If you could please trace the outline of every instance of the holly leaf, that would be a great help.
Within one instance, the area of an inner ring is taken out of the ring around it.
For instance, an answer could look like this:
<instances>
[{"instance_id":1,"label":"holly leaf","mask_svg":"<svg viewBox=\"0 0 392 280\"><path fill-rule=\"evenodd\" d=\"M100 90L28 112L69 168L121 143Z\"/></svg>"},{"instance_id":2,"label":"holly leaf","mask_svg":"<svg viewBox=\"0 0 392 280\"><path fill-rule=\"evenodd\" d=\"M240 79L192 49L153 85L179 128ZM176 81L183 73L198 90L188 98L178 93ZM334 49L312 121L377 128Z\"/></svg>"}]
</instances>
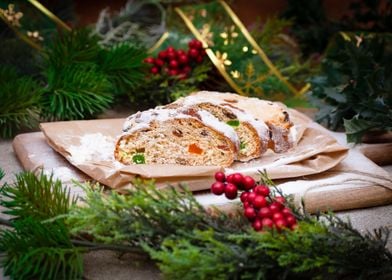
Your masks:
<instances>
[{"instance_id":1,"label":"holly leaf","mask_svg":"<svg viewBox=\"0 0 392 280\"><path fill-rule=\"evenodd\" d=\"M363 135L369 130L377 126L374 122L361 119L358 118L358 116L356 116L350 120L344 119L344 125L346 132L347 142L351 142L358 143L360 142Z\"/></svg>"}]
</instances>

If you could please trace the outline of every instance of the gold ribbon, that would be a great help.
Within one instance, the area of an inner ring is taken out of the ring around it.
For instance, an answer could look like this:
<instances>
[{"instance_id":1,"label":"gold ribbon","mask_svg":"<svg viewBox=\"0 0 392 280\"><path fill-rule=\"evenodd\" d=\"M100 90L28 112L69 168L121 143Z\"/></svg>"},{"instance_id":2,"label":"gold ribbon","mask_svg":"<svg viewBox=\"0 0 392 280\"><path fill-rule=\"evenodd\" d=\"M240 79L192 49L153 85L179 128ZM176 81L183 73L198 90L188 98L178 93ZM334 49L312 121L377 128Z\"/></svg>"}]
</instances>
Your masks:
<instances>
[{"instance_id":1,"label":"gold ribbon","mask_svg":"<svg viewBox=\"0 0 392 280\"><path fill-rule=\"evenodd\" d=\"M66 31L70 31L72 30L71 27L70 27L59 18L55 15L38 1L36 0L28 0L28 1L44 14L48 17L59 26L66 30Z\"/></svg>"},{"instance_id":2,"label":"gold ribbon","mask_svg":"<svg viewBox=\"0 0 392 280\"><path fill-rule=\"evenodd\" d=\"M176 7L175 10L183 20L187 26L198 40L202 43L204 48L206 48L206 53L210 59L216 67L221 74L233 89L238 93L242 95L246 95L245 94L241 89L231 78L226 71L223 65L218 59L212 50L212 49L208 48L208 44L207 43L198 31L191 21L180 8Z\"/></svg>"},{"instance_id":3,"label":"gold ribbon","mask_svg":"<svg viewBox=\"0 0 392 280\"><path fill-rule=\"evenodd\" d=\"M260 47L241 21L226 2L222 0L217 1L223 8L229 16L233 22L239 29L249 43L257 53L261 59L270 70L270 73L276 76L288 89L291 92L296 96L299 96L305 93L310 88L310 84L306 84L301 90L297 90L281 73L270 60L263 50ZM232 88L238 93L242 95L246 95L240 87L230 76L227 72L224 66L214 53L190 19L181 9L177 7L175 11L183 20L186 25L196 38L203 43L203 47L206 48L206 52L207 54L218 70Z\"/></svg>"}]
</instances>

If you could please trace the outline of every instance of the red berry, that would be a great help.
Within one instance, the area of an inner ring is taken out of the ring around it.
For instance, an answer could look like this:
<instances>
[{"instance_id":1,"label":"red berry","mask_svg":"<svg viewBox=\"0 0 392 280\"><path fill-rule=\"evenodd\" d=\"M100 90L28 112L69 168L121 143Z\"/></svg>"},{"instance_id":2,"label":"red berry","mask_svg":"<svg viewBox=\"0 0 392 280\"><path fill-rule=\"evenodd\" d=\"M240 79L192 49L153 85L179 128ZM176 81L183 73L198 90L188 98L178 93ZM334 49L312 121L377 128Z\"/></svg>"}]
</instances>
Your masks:
<instances>
[{"instance_id":1,"label":"red berry","mask_svg":"<svg viewBox=\"0 0 392 280\"><path fill-rule=\"evenodd\" d=\"M225 184L221 182L216 182L211 185L211 192L216 195L220 195L224 193L225 189Z\"/></svg>"},{"instance_id":2,"label":"red berry","mask_svg":"<svg viewBox=\"0 0 392 280\"><path fill-rule=\"evenodd\" d=\"M297 223L297 221L295 217L293 216L287 216L286 219L287 224L290 228L291 227Z\"/></svg>"},{"instance_id":3,"label":"red berry","mask_svg":"<svg viewBox=\"0 0 392 280\"><path fill-rule=\"evenodd\" d=\"M192 39L188 44L188 45L190 48L194 48L198 49L202 48L202 44L199 40L195 39Z\"/></svg>"},{"instance_id":4,"label":"red berry","mask_svg":"<svg viewBox=\"0 0 392 280\"><path fill-rule=\"evenodd\" d=\"M280 203L283 204L286 202L285 198L281 196L278 196L274 198L275 201Z\"/></svg>"},{"instance_id":5,"label":"red berry","mask_svg":"<svg viewBox=\"0 0 392 280\"><path fill-rule=\"evenodd\" d=\"M243 182L243 175L239 173L234 173L233 175L232 173L231 181L232 181L231 183L235 184L237 187L242 188Z\"/></svg>"},{"instance_id":6,"label":"red berry","mask_svg":"<svg viewBox=\"0 0 392 280\"><path fill-rule=\"evenodd\" d=\"M163 59L161 60L165 60L167 57L167 52L165 51L160 51L158 54L158 58Z\"/></svg>"},{"instance_id":7,"label":"red berry","mask_svg":"<svg viewBox=\"0 0 392 280\"><path fill-rule=\"evenodd\" d=\"M188 42L189 49L190 48L195 48L195 43L196 39L192 39L192 40Z\"/></svg>"},{"instance_id":8,"label":"red berry","mask_svg":"<svg viewBox=\"0 0 392 280\"><path fill-rule=\"evenodd\" d=\"M170 69L168 72L170 76L174 76L178 75L178 71L175 69Z\"/></svg>"},{"instance_id":9,"label":"red berry","mask_svg":"<svg viewBox=\"0 0 392 280\"><path fill-rule=\"evenodd\" d=\"M159 68L154 66L154 67L151 68L150 71L152 74L158 74L159 70Z\"/></svg>"},{"instance_id":10,"label":"red berry","mask_svg":"<svg viewBox=\"0 0 392 280\"><path fill-rule=\"evenodd\" d=\"M279 220L284 219L284 217L282 213L281 212L277 212L273 214L273 220L275 221Z\"/></svg>"},{"instance_id":11,"label":"red berry","mask_svg":"<svg viewBox=\"0 0 392 280\"><path fill-rule=\"evenodd\" d=\"M269 208L272 214L280 212L280 210L279 206L276 206L278 205L272 203L272 204L269 205Z\"/></svg>"},{"instance_id":12,"label":"red berry","mask_svg":"<svg viewBox=\"0 0 392 280\"><path fill-rule=\"evenodd\" d=\"M217 172L216 171L215 176L216 181L221 182L225 182L225 180L226 178L224 173L222 172Z\"/></svg>"},{"instance_id":13,"label":"red berry","mask_svg":"<svg viewBox=\"0 0 392 280\"><path fill-rule=\"evenodd\" d=\"M158 58L154 60L156 61L153 63L158 67L162 67L165 63L162 59Z\"/></svg>"},{"instance_id":14,"label":"red berry","mask_svg":"<svg viewBox=\"0 0 392 280\"><path fill-rule=\"evenodd\" d=\"M285 220L283 219L277 219L279 220L274 220L276 228L279 230L287 226L287 224Z\"/></svg>"},{"instance_id":15,"label":"red berry","mask_svg":"<svg viewBox=\"0 0 392 280\"><path fill-rule=\"evenodd\" d=\"M201 63L203 60L203 56L199 55L195 58L195 60L197 63Z\"/></svg>"},{"instance_id":16,"label":"red berry","mask_svg":"<svg viewBox=\"0 0 392 280\"><path fill-rule=\"evenodd\" d=\"M290 209L286 207L281 210L281 211L284 216L288 216L293 214L292 213L291 209Z\"/></svg>"},{"instance_id":17,"label":"red berry","mask_svg":"<svg viewBox=\"0 0 392 280\"><path fill-rule=\"evenodd\" d=\"M240 196L241 203L242 201L243 203L248 201L248 199L249 193L247 192L242 192Z\"/></svg>"},{"instance_id":18,"label":"red berry","mask_svg":"<svg viewBox=\"0 0 392 280\"><path fill-rule=\"evenodd\" d=\"M225 195L228 199L232 199L231 200L236 198L238 194L238 190L236 186L234 184L228 183L227 184L225 188Z\"/></svg>"},{"instance_id":19,"label":"red berry","mask_svg":"<svg viewBox=\"0 0 392 280\"><path fill-rule=\"evenodd\" d=\"M284 207L284 205L276 201L275 201L271 203L271 207L272 205L276 205L278 207L279 211L283 209Z\"/></svg>"},{"instance_id":20,"label":"red berry","mask_svg":"<svg viewBox=\"0 0 392 280\"><path fill-rule=\"evenodd\" d=\"M190 50L189 48L188 54L191 58L195 58L199 55L199 51L197 49L193 48L191 48Z\"/></svg>"},{"instance_id":21,"label":"red berry","mask_svg":"<svg viewBox=\"0 0 392 280\"><path fill-rule=\"evenodd\" d=\"M155 59L152 57L148 57L144 59L145 64L146 63L153 64Z\"/></svg>"},{"instance_id":22,"label":"red berry","mask_svg":"<svg viewBox=\"0 0 392 280\"><path fill-rule=\"evenodd\" d=\"M188 74L189 73L193 70L192 69L190 66L185 66L182 70L183 72Z\"/></svg>"},{"instance_id":23,"label":"red berry","mask_svg":"<svg viewBox=\"0 0 392 280\"><path fill-rule=\"evenodd\" d=\"M267 201L264 196L258 195L257 194L253 200L253 206L257 208L261 208L267 206Z\"/></svg>"},{"instance_id":24,"label":"red berry","mask_svg":"<svg viewBox=\"0 0 392 280\"><path fill-rule=\"evenodd\" d=\"M244 176L243 179L243 185L245 190L249 190L253 188L255 184L255 180L250 176Z\"/></svg>"},{"instance_id":25,"label":"red berry","mask_svg":"<svg viewBox=\"0 0 392 280\"><path fill-rule=\"evenodd\" d=\"M248 202L253 205L253 201L257 195L255 194L257 193L251 192L248 194Z\"/></svg>"},{"instance_id":26,"label":"red berry","mask_svg":"<svg viewBox=\"0 0 392 280\"><path fill-rule=\"evenodd\" d=\"M234 184L233 177L234 174L230 174L226 177L226 181L229 183L230 183Z\"/></svg>"},{"instance_id":27,"label":"red berry","mask_svg":"<svg viewBox=\"0 0 392 280\"><path fill-rule=\"evenodd\" d=\"M250 201L244 201L243 204L244 209L250 207L254 208L253 207L249 202Z\"/></svg>"},{"instance_id":28,"label":"red berry","mask_svg":"<svg viewBox=\"0 0 392 280\"><path fill-rule=\"evenodd\" d=\"M169 66L172 68L177 68L179 64L176 60L172 60L169 62Z\"/></svg>"},{"instance_id":29,"label":"red berry","mask_svg":"<svg viewBox=\"0 0 392 280\"><path fill-rule=\"evenodd\" d=\"M259 210L258 215L259 217L266 218L272 218L272 213L270 209L268 208L270 207L263 207Z\"/></svg>"},{"instance_id":30,"label":"red berry","mask_svg":"<svg viewBox=\"0 0 392 280\"><path fill-rule=\"evenodd\" d=\"M178 51L177 49L177 56L179 57L183 55L187 56L186 55L186 53L183 49L179 49Z\"/></svg>"},{"instance_id":31,"label":"red berry","mask_svg":"<svg viewBox=\"0 0 392 280\"><path fill-rule=\"evenodd\" d=\"M252 207L247 207L244 209L244 213L245 217L249 219L250 220L254 219L256 216L256 212L254 208Z\"/></svg>"},{"instance_id":32,"label":"red berry","mask_svg":"<svg viewBox=\"0 0 392 280\"><path fill-rule=\"evenodd\" d=\"M177 55L176 56L176 52L168 52L167 54L167 58L169 61L175 59L176 59Z\"/></svg>"},{"instance_id":33,"label":"red berry","mask_svg":"<svg viewBox=\"0 0 392 280\"><path fill-rule=\"evenodd\" d=\"M274 224L274 222L269 218L263 218L262 221L263 228L266 227L272 228Z\"/></svg>"},{"instance_id":34,"label":"red berry","mask_svg":"<svg viewBox=\"0 0 392 280\"><path fill-rule=\"evenodd\" d=\"M300 226L296 223L291 226L290 227L291 230L294 230L298 228Z\"/></svg>"},{"instance_id":35,"label":"red berry","mask_svg":"<svg viewBox=\"0 0 392 280\"><path fill-rule=\"evenodd\" d=\"M166 49L167 53L174 52L175 52L175 49L171 46L170 46Z\"/></svg>"},{"instance_id":36,"label":"red berry","mask_svg":"<svg viewBox=\"0 0 392 280\"><path fill-rule=\"evenodd\" d=\"M265 197L269 195L270 191L269 187L268 187L264 185L257 185L254 189L255 192L260 195L265 196Z\"/></svg>"},{"instance_id":37,"label":"red berry","mask_svg":"<svg viewBox=\"0 0 392 280\"><path fill-rule=\"evenodd\" d=\"M262 222L261 220L257 219L252 223L252 228L253 226L254 230L258 231L262 230L263 227Z\"/></svg>"},{"instance_id":38,"label":"red berry","mask_svg":"<svg viewBox=\"0 0 392 280\"><path fill-rule=\"evenodd\" d=\"M179 62L182 64L187 64L189 61L188 56L184 55L180 55L178 58Z\"/></svg>"}]
</instances>

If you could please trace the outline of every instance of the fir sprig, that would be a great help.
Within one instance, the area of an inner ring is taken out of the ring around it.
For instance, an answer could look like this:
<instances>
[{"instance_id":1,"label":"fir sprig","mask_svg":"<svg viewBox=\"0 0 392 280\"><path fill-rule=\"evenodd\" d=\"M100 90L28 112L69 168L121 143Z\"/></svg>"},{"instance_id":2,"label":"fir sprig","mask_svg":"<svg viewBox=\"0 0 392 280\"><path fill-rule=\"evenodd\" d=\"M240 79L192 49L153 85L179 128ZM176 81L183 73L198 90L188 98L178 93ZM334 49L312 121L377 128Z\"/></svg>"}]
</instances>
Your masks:
<instances>
[{"instance_id":1,"label":"fir sprig","mask_svg":"<svg viewBox=\"0 0 392 280\"><path fill-rule=\"evenodd\" d=\"M53 176L48 176L43 173L37 176L31 172L22 172L16 176L16 181L12 184L4 184L0 190L0 194L4 199L0 200L0 205L5 208L4 213L12 216L13 219L22 219L25 217L32 217L40 221L52 218L61 215L66 214L71 206L75 204L77 199L75 196L71 196L69 188L64 187L60 181L53 178Z\"/></svg>"},{"instance_id":2,"label":"fir sprig","mask_svg":"<svg viewBox=\"0 0 392 280\"><path fill-rule=\"evenodd\" d=\"M144 70L146 65L142 62L147 56L146 50L138 46L127 43L122 43L110 47L110 48L101 50L98 55L97 62L100 70L107 76L108 80L112 83L117 94L125 94L143 83L145 79Z\"/></svg>"},{"instance_id":3,"label":"fir sprig","mask_svg":"<svg viewBox=\"0 0 392 280\"><path fill-rule=\"evenodd\" d=\"M153 181L135 181L135 188L126 195L122 195L115 192L105 195L99 190L86 189L85 207L73 207L68 216L67 221L71 228L73 233L86 233L94 237L98 242L123 243L133 246L139 246L146 244L156 248L167 236L177 234L187 228L205 228L210 227L217 228L222 227L229 231L237 230L239 226L238 219L233 217L233 222L229 222L228 216L221 212L213 218L196 200L192 194L183 187L180 187L181 192L172 187L164 191L157 190Z\"/></svg>"},{"instance_id":4,"label":"fir sprig","mask_svg":"<svg viewBox=\"0 0 392 280\"><path fill-rule=\"evenodd\" d=\"M48 87L44 94L43 109L43 114L47 119L62 120L71 120L92 117L106 109L110 106L113 100L113 96L111 92L112 84L108 81L106 76L95 67L97 66L83 64L79 65L75 64L61 68L54 68L50 67L46 69L46 74L48 81Z\"/></svg>"},{"instance_id":5,"label":"fir sprig","mask_svg":"<svg viewBox=\"0 0 392 280\"><path fill-rule=\"evenodd\" d=\"M68 230L65 226L63 222L59 221L52 223L44 223L31 217L12 222L13 230L0 230L0 250L6 254L2 260L1 265L4 269L4 274L9 276L13 279L81 279L83 271L82 249L74 247L71 242Z\"/></svg>"},{"instance_id":6,"label":"fir sprig","mask_svg":"<svg viewBox=\"0 0 392 280\"><path fill-rule=\"evenodd\" d=\"M33 128L37 126L39 119L42 90L39 84L31 78L26 76L19 76L15 69L12 67L4 66L0 66L0 137L5 138L13 136L16 132L22 128Z\"/></svg>"}]
</instances>

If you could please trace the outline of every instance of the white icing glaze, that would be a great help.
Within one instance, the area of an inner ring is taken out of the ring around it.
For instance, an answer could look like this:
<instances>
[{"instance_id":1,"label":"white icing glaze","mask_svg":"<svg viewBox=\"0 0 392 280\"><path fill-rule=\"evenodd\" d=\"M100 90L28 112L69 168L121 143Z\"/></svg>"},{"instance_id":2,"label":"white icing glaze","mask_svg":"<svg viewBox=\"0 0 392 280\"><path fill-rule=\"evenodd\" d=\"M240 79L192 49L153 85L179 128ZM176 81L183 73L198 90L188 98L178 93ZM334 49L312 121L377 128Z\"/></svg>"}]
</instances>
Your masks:
<instances>
[{"instance_id":1,"label":"white icing glaze","mask_svg":"<svg viewBox=\"0 0 392 280\"><path fill-rule=\"evenodd\" d=\"M289 137L291 142L294 143L297 141L297 130L295 125L293 125L289 130Z\"/></svg>"},{"instance_id":2,"label":"white icing glaze","mask_svg":"<svg viewBox=\"0 0 392 280\"><path fill-rule=\"evenodd\" d=\"M239 148L239 141L238 137L233 128L225 123L221 122L211 114L209 112L202 110L197 111L197 114L200 116L201 120L200 120L193 116L183 113L179 110L175 109L164 109L158 108L140 112L135 114L128 117L124 124L123 129L124 134L130 134L136 131L141 129L148 128L151 122L154 121L163 122L175 118L192 118L202 122L206 125L212 128L221 133L228 138Z\"/></svg>"},{"instance_id":3,"label":"white icing glaze","mask_svg":"<svg viewBox=\"0 0 392 280\"><path fill-rule=\"evenodd\" d=\"M221 101L214 100L210 97L200 96L193 96L191 95L177 101L185 107L190 107L202 103L209 103L213 105L223 107L229 110L236 115L237 119L242 122L247 122L251 124L256 130L261 140L269 138L269 131L268 127L264 122L260 120L256 120L253 116L240 110L226 104ZM215 91L210 93L215 94ZM221 93L216 92L217 95ZM205 90L203 93L207 93Z\"/></svg>"},{"instance_id":4,"label":"white icing glaze","mask_svg":"<svg viewBox=\"0 0 392 280\"><path fill-rule=\"evenodd\" d=\"M236 145L237 149L239 149L240 142L238 137L234 129L230 126L225 123L220 121L210 113L204 110L200 110L196 113L198 113L202 120L205 124L222 133L227 137Z\"/></svg>"},{"instance_id":5,"label":"white icing glaze","mask_svg":"<svg viewBox=\"0 0 392 280\"><path fill-rule=\"evenodd\" d=\"M135 113L135 114L128 117L123 126L123 133L132 133L138 130L148 128L150 123L154 120L161 122L171 119L175 118L190 118L191 116L182 113L175 109L162 109L150 109L146 111L140 112Z\"/></svg>"}]
</instances>

